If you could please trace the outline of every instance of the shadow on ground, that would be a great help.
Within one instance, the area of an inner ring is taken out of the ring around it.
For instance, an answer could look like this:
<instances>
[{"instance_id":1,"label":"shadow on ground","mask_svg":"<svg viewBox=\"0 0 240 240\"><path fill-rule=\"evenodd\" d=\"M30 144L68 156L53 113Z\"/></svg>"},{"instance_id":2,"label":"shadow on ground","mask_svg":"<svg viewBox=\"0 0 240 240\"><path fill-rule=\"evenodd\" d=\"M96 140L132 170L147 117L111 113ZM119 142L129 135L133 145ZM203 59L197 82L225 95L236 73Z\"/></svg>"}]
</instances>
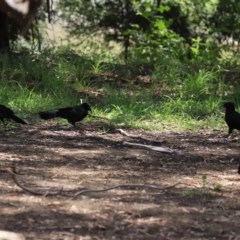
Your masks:
<instances>
[{"instance_id":1,"label":"shadow on ground","mask_svg":"<svg viewBox=\"0 0 240 240\"><path fill-rule=\"evenodd\" d=\"M49 125L9 129L2 132L0 142L0 150L1 169L6 169L14 165L22 175L18 176L19 181L25 186L46 195L36 196L26 192L15 184L10 173L1 170L0 177L0 206L1 210L0 229L23 233L26 239L238 239L240 219L239 178L237 171L239 159L239 141L222 138L222 132L177 133L171 132L148 132L137 130L126 130L130 136L123 135L118 132L104 133L98 129L90 128L84 135L75 129ZM148 184L155 185L164 189L132 188L121 188L99 193L89 193L73 198L61 196L48 196L47 192L63 189L70 192L83 188L98 189L109 187L118 184ZM168 147L181 150L181 154L167 154L130 146L124 145L124 141Z\"/></svg>"}]
</instances>

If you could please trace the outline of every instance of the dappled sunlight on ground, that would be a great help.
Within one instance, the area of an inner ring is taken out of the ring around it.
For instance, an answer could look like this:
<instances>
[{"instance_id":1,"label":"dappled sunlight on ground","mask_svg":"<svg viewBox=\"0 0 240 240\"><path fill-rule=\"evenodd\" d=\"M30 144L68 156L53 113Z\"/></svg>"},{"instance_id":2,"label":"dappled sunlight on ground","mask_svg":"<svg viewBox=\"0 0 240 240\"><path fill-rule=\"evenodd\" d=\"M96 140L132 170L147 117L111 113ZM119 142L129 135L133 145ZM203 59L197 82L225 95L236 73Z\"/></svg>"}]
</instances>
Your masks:
<instances>
[{"instance_id":1,"label":"dappled sunlight on ground","mask_svg":"<svg viewBox=\"0 0 240 240\"><path fill-rule=\"evenodd\" d=\"M239 142L235 139L226 139L221 132L178 133L172 132L152 132L125 129L129 136L114 132L104 133L97 129L86 130L84 134L73 128L66 126L41 125L22 129L9 129L3 132L0 141L1 154L0 195L1 218L0 223L1 229L23 233L27 239L228 239L232 237L238 240L239 217L240 211L238 163L239 153ZM48 196L48 192L59 191L65 191L70 194L86 188L98 190L120 184L136 184L155 185L163 190L140 187L124 187L102 192L93 192L80 195L74 198L60 195ZM182 150L181 154L176 153L168 154L122 144L125 141L172 148ZM10 173L4 170L9 168L14 164L21 175L17 176L18 181L27 188L43 194L38 196L26 192L18 187L13 180Z\"/></svg>"}]
</instances>

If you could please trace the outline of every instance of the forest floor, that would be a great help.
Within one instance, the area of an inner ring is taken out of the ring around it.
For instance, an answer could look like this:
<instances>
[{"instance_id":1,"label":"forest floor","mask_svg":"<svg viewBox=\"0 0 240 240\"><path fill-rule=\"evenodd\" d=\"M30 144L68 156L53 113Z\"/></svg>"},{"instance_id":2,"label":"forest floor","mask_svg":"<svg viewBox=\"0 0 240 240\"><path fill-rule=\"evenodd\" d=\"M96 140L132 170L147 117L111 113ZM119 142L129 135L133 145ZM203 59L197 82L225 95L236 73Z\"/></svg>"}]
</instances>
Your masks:
<instances>
[{"instance_id":1,"label":"forest floor","mask_svg":"<svg viewBox=\"0 0 240 240\"><path fill-rule=\"evenodd\" d=\"M165 239L240 239L240 178L238 174L239 154L239 142L236 138L238 133L231 139L226 139L227 128L222 131L203 130L196 133L190 132L178 132L165 131L161 132L127 129L122 132L113 129L105 132L96 125L89 123L84 124L85 132L79 131L66 125L57 125L55 121L45 124L22 127L9 127L5 130L1 130L0 147L0 229L22 234L25 239L63 240L112 239L126 240ZM138 143L181 150L171 153L164 153L135 146L126 145L125 142ZM124 186L104 192L91 192L79 193L84 189L102 189L123 184ZM16 167L17 174L11 173L12 165ZM151 188L152 184L158 188Z\"/></svg>"}]
</instances>

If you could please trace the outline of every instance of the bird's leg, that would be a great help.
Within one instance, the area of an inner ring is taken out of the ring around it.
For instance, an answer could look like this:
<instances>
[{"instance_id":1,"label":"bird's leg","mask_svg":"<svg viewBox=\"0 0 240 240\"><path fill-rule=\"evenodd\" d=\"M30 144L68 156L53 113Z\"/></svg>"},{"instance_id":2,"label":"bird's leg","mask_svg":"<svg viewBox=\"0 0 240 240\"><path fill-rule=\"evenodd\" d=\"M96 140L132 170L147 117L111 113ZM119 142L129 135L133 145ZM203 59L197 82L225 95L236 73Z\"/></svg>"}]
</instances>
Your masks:
<instances>
[{"instance_id":1,"label":"bird's leg","mask_svg":"<svg viewBox=\"0 0 240 240\"><path fill-rule=\"evenodd\" d=\"M228 134L227 134L226 138L228 138L229 139L233 130L234 129L229 128Z\"/></svg>"},{"instance_id":2,"label":"bird's leg","mask_svg":"<svg viewBox=\"0 0 240 240\"><path fill-rule=\"evenodd\" d=\"M72 125L73 129L78 130L78 129L75 122L67 121Z\"/></svg>"},{"instance_id":3,"label":"bird's leg","mask_svg":"<svg viewBox=\"0 0 240 240\"><path fill-rule=\"evenodd\" d=\"M83 127L82 129L81 127L76 125L76 123L72 123L72 124L76 130L77 130L83 135L85 135L85 131Z\"/></svg>"},{"instance_id":4,"label":"bird's leg","mask_svg":"<svg viewBox=\"0 0 240 240\"><path fill-rule=\"evenodd\" d=\"M76 128L77 130L75 122L72 122L68 121L72 126L75 130Z\"/></svg>"}]
</instances>

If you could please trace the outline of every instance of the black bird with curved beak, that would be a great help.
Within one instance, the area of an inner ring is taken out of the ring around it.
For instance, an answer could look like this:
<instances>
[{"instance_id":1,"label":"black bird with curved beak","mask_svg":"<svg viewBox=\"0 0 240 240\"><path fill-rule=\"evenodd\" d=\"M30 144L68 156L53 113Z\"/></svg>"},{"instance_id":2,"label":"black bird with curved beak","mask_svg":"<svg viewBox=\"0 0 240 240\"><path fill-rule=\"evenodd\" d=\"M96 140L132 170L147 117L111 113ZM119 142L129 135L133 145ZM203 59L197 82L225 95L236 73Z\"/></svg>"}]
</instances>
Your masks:
<instances>
[{"instance_id":1,"label":"black bird with curved beak","mask_svg":"<svg viewBox=\"0 0 240 240\"><path fill-rule=\"evenodd\" d=\"M225 120L227 124L229 129L227 137L229 137L231 133L232 133L234 129L240 130L240 113L239 113L235 110L235 106L233 102L225 102L223 106L225 109Z\"/></svg>"},{"instance_id":2,"label":"black bird with curved beak","mask_svg":"<svg viewBox=\"0 0 240 240\"><path fill-rule=\"evenodd\" d=\"M28 123L15 115L13 111L9 108L5 106L0 104L0 119L3 123L5 127L5 121L3 120L8 119L15 121L17 123L24 124L22 125L28 124Z\"/></svg>"},{"instance_id":3,"label":"black bird with curved beak","mask_svg":"<svg viewBox=\"0 0 240 240\"><path fill-rule=\"evenodd\" d=\"M48 111L40 112L39 115L41 119L47 120L52 119L57 117L65 119L71 124L72 124L74 127L76 122L80 122L82 120L88 115L88 111L91 111L91 108L88 103L81 103L83 104L72 107L61 108L54 111Z\"/></svg>"}]
</instances>

